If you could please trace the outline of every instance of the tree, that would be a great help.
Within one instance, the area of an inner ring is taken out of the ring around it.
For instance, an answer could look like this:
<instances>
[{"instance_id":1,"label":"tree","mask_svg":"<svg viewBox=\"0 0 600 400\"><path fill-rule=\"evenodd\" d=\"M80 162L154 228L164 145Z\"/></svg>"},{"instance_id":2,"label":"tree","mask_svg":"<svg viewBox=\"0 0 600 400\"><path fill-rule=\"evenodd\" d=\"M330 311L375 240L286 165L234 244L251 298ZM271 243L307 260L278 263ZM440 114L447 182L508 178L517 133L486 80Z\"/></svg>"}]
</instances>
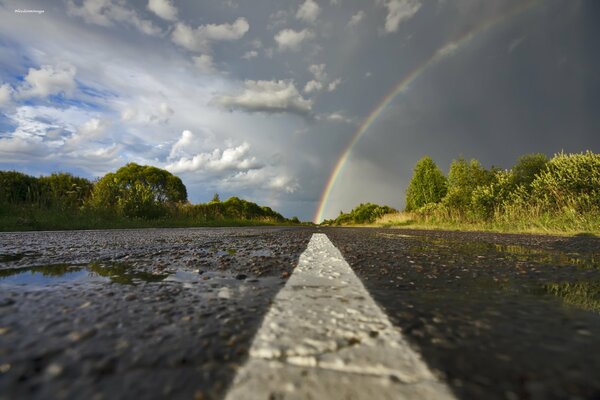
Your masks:
<instances>
[{"instance_id":1,"label":"tree","mask_svg":"<svg viewBox=\"0 0 600 400\"><path fill-rule=\"evenodd\" d=\"M218 193L215 193L211 201L212 202L219 203L221 202L220 197Z\"/></svg>"},{"instance_id":2,"label":"tree","mask_svg":"<svg viewBox=\"0 0 600 400\"><path fill-rule=\"evenodd\" d=\"M149 218L154 218L165 214L167 205L187 201L187 189L180 179L169 172L152 166L141 166L134 163L130 163L113 173L108 173L95 184L90 200L90 205L97 209L114 210L128 217Z\"/></svg>"},{"instance_id":3,"label":"tree","mask_svg":"<svg viewBox=\"0 0 600 400\"><path fill-rule=\"evenodd\" d=\"M533 154L528 154L520 157L516 165L512 169L512 180L515 186L522 185L527 189L529 189L536 176L545 169L549 160L545 154L539 153L535 153Z\"/></svg>"},{"instance_id":4,"label":"tree","mask_svg":"<svg viewBox=\"0 0 600 400\"><path fill-rule=\"evenodd\" d=\"M429 203L438 203L446 195L447 189L447 180L435 163L429 156L425 156L416 163L412 178L406 192L406 210L409 211L415 210Z\"/></svg>"},{"instance_id":5,"label":"tree","mask_svg":"<svg viewBox=\"0 0 600 400\"><path fill-rule=\"evenodd\" d=\"M480 186L489 185L492 181L494 176L492 172L486 170L477 160L473 159L468 162L461 157L452 161L448 176L448 191L444 199L444 203L452 209L462 213L470 209L472 205L473 192Z\"/></svg>"}]
</instances>

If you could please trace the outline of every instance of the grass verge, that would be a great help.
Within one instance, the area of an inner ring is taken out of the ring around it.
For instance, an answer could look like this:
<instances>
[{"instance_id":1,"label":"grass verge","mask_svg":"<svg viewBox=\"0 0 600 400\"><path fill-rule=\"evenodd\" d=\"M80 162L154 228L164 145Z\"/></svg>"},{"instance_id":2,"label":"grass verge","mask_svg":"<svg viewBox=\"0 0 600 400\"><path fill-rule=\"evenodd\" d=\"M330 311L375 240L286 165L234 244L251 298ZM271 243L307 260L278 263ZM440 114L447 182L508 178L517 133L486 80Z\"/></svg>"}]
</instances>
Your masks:
<instances>
[{"instance_id":1,"label":"grass verge","mask_svg":"<svg viewBox=\"0 0 600 400\"><path fill-rule=\"evenodd\" d=\"M548 215L541 215L535 218L523 219L468 222L457 220L444 220L424 217L414 213L404 212L383 215L369 226L417 229L451 230L472 231L484 231L504 233L518 233L564 235L589 235L600 236L600 216L590 216L583 218L577 216L563 215L554 216Z\"/></svg>"}]
</instances>

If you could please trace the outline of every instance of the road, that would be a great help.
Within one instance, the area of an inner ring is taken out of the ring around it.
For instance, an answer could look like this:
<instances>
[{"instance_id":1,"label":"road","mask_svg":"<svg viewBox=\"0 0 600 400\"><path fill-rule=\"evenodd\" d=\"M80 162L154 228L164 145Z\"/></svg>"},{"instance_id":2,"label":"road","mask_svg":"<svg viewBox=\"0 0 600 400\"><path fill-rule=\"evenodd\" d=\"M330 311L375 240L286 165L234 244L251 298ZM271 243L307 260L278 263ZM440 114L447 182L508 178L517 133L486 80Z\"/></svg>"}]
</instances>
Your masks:
<instances>
[{"instance_id":1,"label":"road","mask_svg":"<svg viewBox=\"0 0 600 400\"><path fill-rule=\"evenodd\" d=\"M379 398L600 399L600 239L591 237L561 237L380 229L323 228L200 228L69 232L0 233L0 399L101 398L181 398L185 399L252 398Z\"/></svg>"}]
</instances>

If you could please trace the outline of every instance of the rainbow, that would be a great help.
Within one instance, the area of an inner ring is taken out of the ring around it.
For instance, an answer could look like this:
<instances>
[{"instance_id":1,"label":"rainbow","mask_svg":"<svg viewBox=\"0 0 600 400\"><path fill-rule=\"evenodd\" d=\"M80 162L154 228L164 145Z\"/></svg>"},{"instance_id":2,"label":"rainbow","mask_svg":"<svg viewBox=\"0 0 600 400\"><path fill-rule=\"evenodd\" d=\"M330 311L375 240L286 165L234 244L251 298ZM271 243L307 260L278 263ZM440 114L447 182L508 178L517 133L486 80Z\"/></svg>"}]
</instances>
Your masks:
<instances>
[{"instance_id":1,"label":"rainbow","mask_svg":"<svg viewBox=\"0 0 600 400\"><path fill-rule=\"evenodd\" d=\"M458 50L472 42L475 37L493 28L507 20L531 8L543 0L530 0L519 4L510 10L491 19L486 20L474 28L439 48L426 60L404 76L393 88L375 107L359 126L336 163L331 173L320 198L319 205L313 219L313 223L321 223L325 209L336 182L356 145L382 113L394 100L398 96L406 91L408 87L424 73L439 62L455 54Z\"/></svg>"}]
</instances>

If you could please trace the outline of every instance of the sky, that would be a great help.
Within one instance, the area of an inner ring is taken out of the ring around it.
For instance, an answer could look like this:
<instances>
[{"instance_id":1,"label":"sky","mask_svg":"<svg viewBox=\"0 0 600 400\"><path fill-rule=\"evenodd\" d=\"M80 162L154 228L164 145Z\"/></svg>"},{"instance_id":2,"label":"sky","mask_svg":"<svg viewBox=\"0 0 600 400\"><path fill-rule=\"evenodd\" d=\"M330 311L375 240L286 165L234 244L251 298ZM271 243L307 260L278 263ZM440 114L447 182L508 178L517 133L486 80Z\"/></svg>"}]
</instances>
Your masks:
<instances>
[{"instance_id":1,"label":"sky","mask_svg":"<svg viewBox=\"0 0 600 400\"><path fill-rule=\"evenodd\" d=\"M446 173L450 162L459 156L478 159L486 166L510 168L522 153L600 151L600 2L593 0L509 0L498 2L471 0L207 0L199 1L167 0L0 0L0 169L21 171L35 176L66 171L92 180L131 162L164 168L183 179L191 202L207 202L218 192L223 199L233 195L268 206L288 217L297 216L303 220L330 218L365 201L403 209L406 187L417 159L429 154Z\"/></svg>"}]
</instances>

